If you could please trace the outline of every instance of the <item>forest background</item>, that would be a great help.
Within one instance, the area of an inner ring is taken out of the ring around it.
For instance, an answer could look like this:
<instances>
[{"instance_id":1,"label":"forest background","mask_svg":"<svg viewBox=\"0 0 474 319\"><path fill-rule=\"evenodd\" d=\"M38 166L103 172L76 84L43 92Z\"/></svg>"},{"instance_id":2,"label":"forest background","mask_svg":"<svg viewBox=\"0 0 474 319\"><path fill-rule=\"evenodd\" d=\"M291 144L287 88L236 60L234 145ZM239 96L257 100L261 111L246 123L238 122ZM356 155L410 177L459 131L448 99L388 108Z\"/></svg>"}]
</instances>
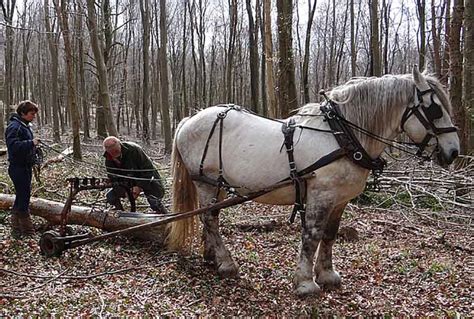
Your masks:
<instances>
[{"instance_id":1,"label":"forest background","mask_svg":"<svg viewBox=\"0 0 474 319\"><path fill-rule=\"evenodd\" d=\"M384 74L408 73L414 64L438 76L447 87L454 107L454 119L459 128L463 153L468 154L473 116L473 0L311 0L303 1L281 0L167 0L1 0L2 20L0 24L2 51L0 82L0 113L5 117L20 100L31 99L41 106L39 125L52 127L54 142L68 142L74 145L74 158L81 158L81 140L122 134L135 135L145 143L157 138L164 139L166 152L170 152L173 129L182 118L202 108L221 103L240 104L260 114L272 117L285 117L294 109L306 103L319 101L318 91L336 86L355 76L380 76ZM0 120L0 135L2 139L6 123Z\"/></svg>"},{"instance_id":2,"label":"forest background","mask_svg":"<svg viewBox=\"0 0 474 319\"><path fill-rule=\"evenodd\" d=\"M41 176L33 182L33 197L56 201L58 208L66 201L69 189L65 178L76 176L104 176L101 139L111 134L140 143L156 164L169 191L170 187L169 160L173 132L181 118L219 102L240 104L262 115L282 118L305 103L321 101L318 90L329 90L355 76L410 73L414 64L438 77L447 88L452 102L454 123L459 127L463 155L472 152L474 21L473 0L105 0L0 0L0 118L0 149L7 118L20 100L31 99L39 104L40 112L33 131L48 145L46 155L66 154L72 145L74 160L67 156L42 168ZM342 289L324 292L317 298L295 299L292 282L301 234L298 223L287 224L291 208L248 203L230 208L221 213L222 235L240 268L241 279L219 279L197 252L186 255L166 252L155 243L136 241L128 237L119 237L69 250L60 258L41 257L38 242L40 232L31 240L17 241L10 238L9 211L0 209L0 313L4 316L132 316L280 316L287 317L314 316L473 317L472 297L473 257L473 156L464 156L448 169L393 154L380 181L381 192L366 191L347 206L335 246L334 263L343 276ZM102 191L81 194L76 202L95 211L108 210ZM0 186L5 197L12 193L6 156L0 156ZM75 233L102 232L82 224L72 226ZM44 219L34 215L35 225L48 230ZM141 209L149 208L142 196L139 202Z\"/></svg>"}]
</instances>

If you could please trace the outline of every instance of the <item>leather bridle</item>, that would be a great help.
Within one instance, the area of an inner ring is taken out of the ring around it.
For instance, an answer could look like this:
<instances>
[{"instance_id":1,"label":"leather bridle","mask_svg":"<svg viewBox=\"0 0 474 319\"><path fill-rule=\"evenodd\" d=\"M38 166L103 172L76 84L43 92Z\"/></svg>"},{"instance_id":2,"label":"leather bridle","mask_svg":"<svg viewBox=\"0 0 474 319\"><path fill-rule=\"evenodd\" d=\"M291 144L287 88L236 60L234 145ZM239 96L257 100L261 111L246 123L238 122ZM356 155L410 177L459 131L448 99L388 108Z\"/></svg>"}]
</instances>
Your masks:
<instances>
[{"instance_id":1,"label":"leather bridle","mask_svg":"<svg viewBox=\"0 0 474 319\"><path fill-rule=\"evenodd\" d=\"M407 107L407 108L402 116L401 123L401 127L402 131L405 131L404 127L408 119L414 114L420 122L425 128L427 132L423 140L419 143L412 143L418 147L417 156L421 156L425 149L431 139L436 138L437 144L438 144L437 136L443 134L457 131L457 127L444 127L440 128L435 126L434 121L443 117L443 111L441 106L434 101L435 92L432 88L422 91L416 88L415 101L413 107ZM430 93L431 102L430 105L426 106L423 100L423 96Z\"/></svg>"}]
</instances>

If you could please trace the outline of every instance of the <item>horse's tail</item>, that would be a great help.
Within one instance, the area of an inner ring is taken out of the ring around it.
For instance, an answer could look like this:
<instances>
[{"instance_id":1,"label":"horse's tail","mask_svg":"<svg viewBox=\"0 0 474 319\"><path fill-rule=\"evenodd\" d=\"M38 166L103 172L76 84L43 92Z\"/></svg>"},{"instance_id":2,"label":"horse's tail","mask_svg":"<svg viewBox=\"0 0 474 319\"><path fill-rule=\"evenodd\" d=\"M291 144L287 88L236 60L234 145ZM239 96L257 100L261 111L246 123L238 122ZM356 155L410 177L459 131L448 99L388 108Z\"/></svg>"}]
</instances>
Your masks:
<instances>
[{"instance_id":1,"label":"horse's tail","mask_svg":"<svg viewBox=\"0 0 474 319\"><path fill-rule=\"evenodd\" d=\"M172 157L172 172L173 178L172 193L173 207L172 211L175 213L181 213L193 210L198 208L198 198L196 188L183 161L182 160L181 155L177 147L177 134L182 123L176 131L176 133L173 144ZM188 244L190 244L195 234L196 221L196 216L195 216L170 223L167 227L168 233L166 240L166 245L169 250L181 250Z\"/></svg>"}]
</instances>

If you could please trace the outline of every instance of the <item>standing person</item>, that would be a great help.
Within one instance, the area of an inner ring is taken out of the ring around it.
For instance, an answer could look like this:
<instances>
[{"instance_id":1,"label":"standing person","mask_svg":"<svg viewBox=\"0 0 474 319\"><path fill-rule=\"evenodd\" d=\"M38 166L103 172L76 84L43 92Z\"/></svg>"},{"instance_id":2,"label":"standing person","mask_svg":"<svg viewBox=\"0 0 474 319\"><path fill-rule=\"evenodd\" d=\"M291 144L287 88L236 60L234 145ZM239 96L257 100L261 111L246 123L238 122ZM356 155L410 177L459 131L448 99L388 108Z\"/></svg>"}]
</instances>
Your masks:
<instances>
[{"instance_id":1,"label":"standing person","mask_svg":"<svg viewBox=\"0 0 474 319\"><path fill-rule=\"evenodd\" d=\"M105 138L103 144L106 169L112 181L121 179L130 182L132 189L132 193L135 198L143 191L149 203L152 210L158 213L167 213L167 210L162 203L162 199L165 191L161 181L161 177L150 159L138 144L131 142L122 142L114 136ZM117 185L107 192L106 196L108 203L115 206L115 209L124 210L120 199L126 196L127 190Z\"/></svg>"},{"instance_id":2,"label":"standing person","mask_svg":"<svg viewBox=\"0 0 474 319\"><path fill-rule=\"evenodd\" d=\"M11 217L12 237L17 238L33 235L35 231L30 215L29 206L31 194L32 169L36 156L36 148L40 139L34 138L30 123L36 118L38 108L36 104L28 100L19 103L15 113L10 118L9 123L5 132L5 137L7 146L9 163L8 174L13 182L16 193L14 204L11 211Z\"/></svg>"}]
</instances>

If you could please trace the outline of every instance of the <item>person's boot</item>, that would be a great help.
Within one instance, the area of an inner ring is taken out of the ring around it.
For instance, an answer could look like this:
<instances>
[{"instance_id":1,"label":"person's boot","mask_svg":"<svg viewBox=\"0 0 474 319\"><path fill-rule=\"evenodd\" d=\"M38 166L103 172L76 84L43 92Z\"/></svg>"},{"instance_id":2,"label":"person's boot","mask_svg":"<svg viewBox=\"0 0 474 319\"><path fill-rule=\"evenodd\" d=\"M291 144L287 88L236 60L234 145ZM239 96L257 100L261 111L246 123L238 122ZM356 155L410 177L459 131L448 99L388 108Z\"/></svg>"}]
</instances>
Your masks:
<instances>
[{"instance_id":1,"label":"person's boot","mask_svg":"<svg viewBox=\"0 0 474 319\"><path fill-rule=\"evenodd\" d=\"M157 214L169 214L170 212L168 210L160 200L157 204L155 209L154 209Z\"/></svg>"},{"instance_id":2,"label":"person's boot","mask_svg":"<svg viewBox=\"0 0 474 319\"><path fill-rule=\"evenodd\" d=\"M13 212L12 213L10 218L11 226L11 236L16 239L20 239L22 237L22 233L21 231L19 218L17 214Z\"/></svg>"},{"instance_id":3,"label":"person's boot","mask_svg":"<svg viewBox=\"0 0 474 319\"><path fill-rule=\"evenodd\" d=\"M27 236L31 236L35 234L35 229L30 216L29 214L25 216L19 216L19 220L20 228L22 235Z\"/></svg>"}]
</instances>

